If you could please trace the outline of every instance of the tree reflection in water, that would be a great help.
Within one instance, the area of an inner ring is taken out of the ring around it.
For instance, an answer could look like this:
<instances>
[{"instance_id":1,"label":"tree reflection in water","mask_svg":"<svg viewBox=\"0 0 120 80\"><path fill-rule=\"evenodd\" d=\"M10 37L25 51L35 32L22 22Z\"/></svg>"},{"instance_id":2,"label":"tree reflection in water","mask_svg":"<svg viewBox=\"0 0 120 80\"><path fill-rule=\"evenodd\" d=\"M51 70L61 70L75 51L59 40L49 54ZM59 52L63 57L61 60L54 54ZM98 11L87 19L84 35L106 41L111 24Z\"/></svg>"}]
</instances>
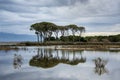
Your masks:
<instances>
[{"instance_id":1,"label":"tree reflection in water","mask_svg":"<svg viewBox=\"0 0 120 80\"><path fill-rule=\"evenodd\" d=\"M29 61L29 65L32 66L40 67L45 68L50 68L55 66L59 64L60 63L62 63L72 65L76 65L80 63L85 63L86 62L86 58L82 57L82 51L77 52L73 51L62 50L61 52L58 50L44 49L39 49L38 47L38 50L37 55L33 56L33 58Z\"/></svg>"},{"instance_id":2,"label":"tree reflection in water","mask_svg":"<svg viewBox=\"0 0 120 80\"><path fill-rule=\"evenodd\" d=\"M96 74L101 75L108 72L108 71L105 66L106 65L108 61L107 60L103 60L103 59L99 57L95 59L94 58L95 68L95 73L98 73Z\"/></svg>"},{"instance_id":3,"label":"tree reflection in water","mask_svg":"<svg viewBox=\"0 0 120 80\"><path fill-rule=\"evenodd\" d=\"M21 55L14 54L13 64L14 68L15 69L16 69L20 68L23 62L22 63L23 59Z\"/></svg>"}]
</instances>

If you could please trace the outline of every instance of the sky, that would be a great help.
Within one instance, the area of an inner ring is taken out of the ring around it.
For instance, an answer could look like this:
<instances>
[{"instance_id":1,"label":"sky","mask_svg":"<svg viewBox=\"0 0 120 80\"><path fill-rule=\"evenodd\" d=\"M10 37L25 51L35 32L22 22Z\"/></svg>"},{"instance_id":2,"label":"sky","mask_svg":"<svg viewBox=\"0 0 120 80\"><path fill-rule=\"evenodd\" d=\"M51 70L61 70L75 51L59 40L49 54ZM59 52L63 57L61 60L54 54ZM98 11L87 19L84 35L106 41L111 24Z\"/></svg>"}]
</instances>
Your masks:
<instances>
[{"instance_id":1,"label":"sky","mask_svg":"<svg viewBox=\"0 0 120 80\"><path fill-rule=\"evenodd\" d=\"M30 31L30 25L39 22L44 22L42 21L52 22L58 25L62 25L75 24L79 26L84 26L86 29L86 33L91 34L112 34L116 34L120 33L120 0L0 0L0 32L6 32L18 34L26 34L33 35L34 33L34 31Z\"/></svg>"}]
</instances>

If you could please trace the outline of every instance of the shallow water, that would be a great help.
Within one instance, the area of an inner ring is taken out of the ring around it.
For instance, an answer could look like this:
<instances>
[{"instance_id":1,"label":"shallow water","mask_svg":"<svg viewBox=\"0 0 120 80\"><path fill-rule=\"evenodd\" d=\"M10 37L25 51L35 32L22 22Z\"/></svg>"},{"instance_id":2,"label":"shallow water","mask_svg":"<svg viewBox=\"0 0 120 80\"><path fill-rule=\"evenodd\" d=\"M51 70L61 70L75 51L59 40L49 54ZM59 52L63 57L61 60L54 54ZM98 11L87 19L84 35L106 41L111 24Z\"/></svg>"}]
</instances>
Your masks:
<instances>
[{"instance_id":1,"label":"shallow water","mask_svg":"<svg viewBox=\"0 0 120 80\"><path fill-rule=\"evenodd\" d=\"M43 47L20 47L20 49L18 50L11 50L7 51L1 50L0 53L0 80L119 80L120 78L119 73L120 75L120 52L108 51L92 51L66 50L56 50L55 51L54 46L45 46L47 47L41 46ZM95 67L95 59L99 59L98 58L106 62L105 66L100 69ZM21 61L16 62L15 57L20 55L22 58L19 60Z\"/></svg>"}]
</instances>

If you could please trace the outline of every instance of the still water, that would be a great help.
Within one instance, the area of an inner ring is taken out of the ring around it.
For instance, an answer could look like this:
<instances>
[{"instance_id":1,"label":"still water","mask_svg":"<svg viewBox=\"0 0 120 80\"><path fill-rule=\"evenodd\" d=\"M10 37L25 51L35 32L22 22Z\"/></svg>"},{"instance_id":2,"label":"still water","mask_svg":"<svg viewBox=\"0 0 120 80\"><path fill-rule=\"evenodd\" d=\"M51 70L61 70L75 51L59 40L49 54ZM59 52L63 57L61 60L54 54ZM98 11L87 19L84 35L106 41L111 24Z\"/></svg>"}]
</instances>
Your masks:
<instances>
[{"instance_id":1,"label":"still water","mask_svg":"<svg viewBox=\"0 0 120 80\"><path fill-rule=\"evenodd\" d=\"M18 50L11 50L7 51L1 50L0 53L0 80L120 80L120 52L114 51L89 51L83 50L85 51L75 50L56 50L55 51L54 46L42 46L40 47L20 47L20 49Z\"/></svg>"}]
</instances>

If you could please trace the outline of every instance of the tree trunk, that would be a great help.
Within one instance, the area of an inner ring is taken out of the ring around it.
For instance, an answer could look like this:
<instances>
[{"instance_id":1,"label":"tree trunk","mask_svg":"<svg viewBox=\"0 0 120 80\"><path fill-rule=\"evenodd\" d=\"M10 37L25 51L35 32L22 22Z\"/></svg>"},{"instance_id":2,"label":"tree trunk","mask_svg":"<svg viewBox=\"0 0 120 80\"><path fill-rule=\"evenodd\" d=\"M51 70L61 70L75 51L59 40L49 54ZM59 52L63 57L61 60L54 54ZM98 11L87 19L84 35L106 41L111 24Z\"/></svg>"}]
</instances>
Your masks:
<instances>
[{"instance_id":1,"label":"tree trunk","mask_svg":"<svg viewBox=\"0 0 120 80\"><path fill-rule=\"evenodd\" d=\"M39 44L39 36L40 35L36 34L37 36L37 40Z\"/></svg>"},{"instance_id":2,"label":"tree trunk","mask_svg":"<svg viewBox=\"0 0 120 80\"><path fill-rule=\"evenodd\" d=\"M79 43L80 41L80 40L82 32L80 32L79 37Z\"/></svg>"}]
</instances>

